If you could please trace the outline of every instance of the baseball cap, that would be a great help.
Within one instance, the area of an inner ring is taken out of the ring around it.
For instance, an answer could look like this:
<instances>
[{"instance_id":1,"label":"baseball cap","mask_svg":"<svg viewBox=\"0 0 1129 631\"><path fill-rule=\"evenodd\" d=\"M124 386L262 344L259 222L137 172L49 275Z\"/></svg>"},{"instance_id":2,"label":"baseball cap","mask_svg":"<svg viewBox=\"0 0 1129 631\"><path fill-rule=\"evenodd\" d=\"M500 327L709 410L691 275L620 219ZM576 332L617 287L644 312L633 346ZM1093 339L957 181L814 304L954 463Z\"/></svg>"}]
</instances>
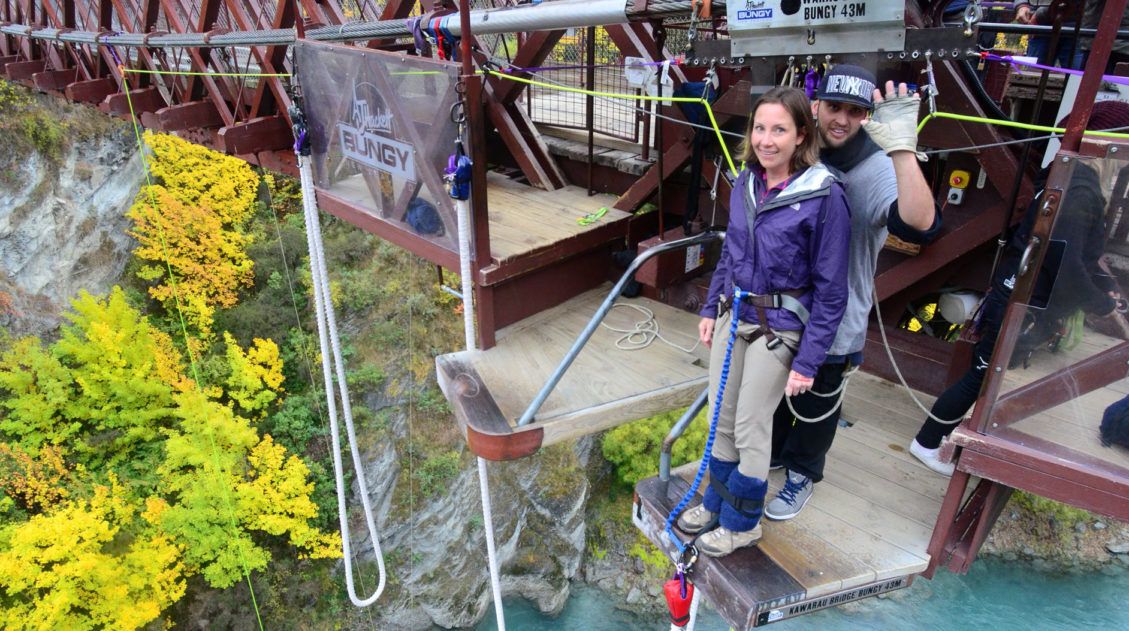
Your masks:
<instances>
[{"instance_id":1,"label":"baseball cap","mask_svg":"<svg viewBox=\"0 0 1129 631\"><path fill-rule=\"evenodd\" d=\"M848 64L839 64L830 69L822 78L817 89L815 98L819 100L827 100L854 104L869 110L873 108L873 92L876 86L876 80L873 74L864 68Z\"/></svg>"}]
</instances>

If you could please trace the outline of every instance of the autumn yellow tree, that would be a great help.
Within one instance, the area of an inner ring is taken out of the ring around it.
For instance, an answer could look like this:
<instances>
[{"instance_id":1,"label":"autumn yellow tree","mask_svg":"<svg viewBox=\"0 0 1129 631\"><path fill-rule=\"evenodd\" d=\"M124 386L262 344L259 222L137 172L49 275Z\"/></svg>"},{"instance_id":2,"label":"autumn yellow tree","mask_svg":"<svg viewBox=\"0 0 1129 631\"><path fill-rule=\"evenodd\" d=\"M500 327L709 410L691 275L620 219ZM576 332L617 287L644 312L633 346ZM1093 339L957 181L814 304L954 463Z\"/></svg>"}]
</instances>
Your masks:
<instances>
[{"instance_id":1,"label":"autumn yellow tree","mask_svg":"<svg viewBox=\"0 0 1129 631\"><path fill-rule=\"evenodd\" d=\"M229 308L236 304L240 289L252 286L253 265L245 250L251 238L244 228L254 211L259 178L247 163L172 136L145 132L145 142L151 151L149 166L153 184L142 187L127 215L134 223L130 233L139 243L133 254L143 262L137 273L140 278L150 283L149 294L171 312L179 309L196 334L206 341L211 337L214 312L218 308Z\"/></svg>"},{"instance_id":2,"label":"autumn yellow tree","mask_svg":"<svg viewBox=\"0 0 1129 631\"><path fill-rule=\"evenodd\" d=\"M169 536L162 534L150 523L136 519L136 509L117 484L97 487L91 499L70 502L45 515L34 516L27 522L0 528L0 624L0 628L37 630L138 629L159 617L159 613L185 594L185 570L180 549Z\"/></svg>"},{"instance_id":3,"label":"autumn yellow tree","mask_svg":"<svg viewBox=\"0 0 1129 631\"><path fill-rule=\"evenodd\" d=\"M282 394L282 361L273 341L256 339L246 350L228 335L221 382L206 388L189 378L170 339L127 303L124 293L117 287L103 300L85 294L75 301L59 340L47 346L34 339L15 340L0 358L0 475L0 578L0 629L133 629L146 625L184 594L184 579L199 574L212 586L224 588L268 564L273 555L289 547L304 558L332 558L340 555L340 537L317 530L312 481L306 463L252 425Z\"/></svg>"}]
</instances>

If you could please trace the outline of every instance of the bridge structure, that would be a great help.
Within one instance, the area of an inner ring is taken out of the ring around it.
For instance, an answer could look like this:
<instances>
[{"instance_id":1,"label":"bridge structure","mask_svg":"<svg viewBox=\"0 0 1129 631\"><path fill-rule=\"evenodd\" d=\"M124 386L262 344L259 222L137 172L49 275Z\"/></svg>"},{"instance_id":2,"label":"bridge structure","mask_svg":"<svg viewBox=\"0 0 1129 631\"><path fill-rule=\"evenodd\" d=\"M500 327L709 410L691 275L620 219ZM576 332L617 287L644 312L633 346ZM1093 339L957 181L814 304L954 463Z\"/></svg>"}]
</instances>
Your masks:
<instances>
[{"instance_id":1,"label":"bridge structure","mask_svg":"<svg viewBox=\"0 0 1129 631\"><path fill-rule=\"evenodd\" d=\"M918 138L933 158L922 167L945 211L942 235L921 251L891 242L880 256L876 289L882 318L874 318L866 352L868 372L893 380L896 364L923 397L935 396L968 367L971 340L948 341L897 328L908 312L952 288L985 289L1001 232L1017 221L1033 194L1034 165L1012 131L977 120L1007 118L974 70L978 38L972 23L946 25L945 1L898 3L897 28L884 30L882 51L802 53L827 34L814 28L803 37L772 41L771 50L731 48L724 3L671 0L562 0L520 5L503 0L456 6L441 0L0 0L0 74L12 81L125 118L135 111L144 127L177 135L283 173L296 173L290 106L321 104L334 130L361 98L367 108L382 99L419 152L417 162L437 164L454 132L444 97L461 102L473 171L471 269L479 350L440 356L437 375L474 453L490 460L518 459L548 445L692 402L705 386L706 369L700 349L686 354L658 344L633 356L595 349L579 356L580 377L566 378L533 409L530 404L618 274L614 251L647 251L681 236L687 207L711 208L709 224L725 225L730 190L722 162L701 158L716 151L687 123L695 114L675 105L648 105L641 98L628 106L632 143L596 132L596 66L638 63L656 73L666 65L673 88L718 78L711 109L721 131L741 131L752 97L806 64L857 62L874 68L880 80L929 76L938 111L966 118L934 118ZM845 407L855 425L830 454L838 480L821 484L805 523L725 562L704 561L699 581L732 624L743 628L906 585L941 566L965 572L1013 489L1021 488L1121 519L1129 519L1129 455L1101 446L1095 427L1103 407L1124 396L1129 331L1087 326L1082 346L1025 360L1013 353L1027 313L1034 311L1029 277L1018 286L981 400L946 448L958 471L950 483L930 483L903 449L924 414L893 400L887 381L868 381ZM412 183L350 163L347 155L314 148L319 207L451 271L461 269L453 241L454 209L440 199L437 171ZM1046 242L1072 170L1084 165L1102 174L1109 193L1107 215L1114 242L1129 234L1119 141L1082 140L1083 116L1073 120L1050 181L1056 192L1035 232ZM663 255L639 270L643 303L672 327L691 330L715 250L703 239L693 254ZM555 66L585 95L566 106L585 120L578 131L538 116L546 88L538 69ZM650 480L638 487L635 521L659 546L670 547L658 525L684 483ZM1076 100L1087 116L1126 0L1112 0L1108 5ZM421 53L411 29L419 24L441 24L438 34L466 43L460 63ZM351 97L337 75L298 76L315 62L328 69L380 67L374 95L358 97L358 70L349 70ZM423 229L409 218L410 201L429 199L443 228ZM421 83L397 78L392 67L440 78ZM893 361L888 361L879 325L884 323ZM359 65L327 61L335 57L368 59ZM1040 108L1047 80L1044 74L1034 104Z\"/></svg>"}]
</instances>

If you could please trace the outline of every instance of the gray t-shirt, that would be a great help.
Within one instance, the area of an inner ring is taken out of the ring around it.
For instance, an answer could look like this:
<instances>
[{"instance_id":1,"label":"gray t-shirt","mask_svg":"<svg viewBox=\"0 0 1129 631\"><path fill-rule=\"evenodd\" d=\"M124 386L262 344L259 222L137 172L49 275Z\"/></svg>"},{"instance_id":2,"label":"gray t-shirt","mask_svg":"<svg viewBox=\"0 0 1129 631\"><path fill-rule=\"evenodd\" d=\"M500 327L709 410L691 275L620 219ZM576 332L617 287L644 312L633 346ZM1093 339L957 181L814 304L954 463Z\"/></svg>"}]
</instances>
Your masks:
<instances>
[{"instance_id":1,"label":"gray t-shirt","mask_svg":"<svg viewBox=\"0 0 1129 631\"><path fill-rule=\"evenodd\" d=\"M849 293L847 308L828 355L845 355L862 351L865 345L869 314L872 304L877 258L887 238L887 220L891 206L897 199L897 184L892 161L885 153L878 151L863 160L842 176L851 215L851 229L848 277Z\"/></svg>"}]
</instances>

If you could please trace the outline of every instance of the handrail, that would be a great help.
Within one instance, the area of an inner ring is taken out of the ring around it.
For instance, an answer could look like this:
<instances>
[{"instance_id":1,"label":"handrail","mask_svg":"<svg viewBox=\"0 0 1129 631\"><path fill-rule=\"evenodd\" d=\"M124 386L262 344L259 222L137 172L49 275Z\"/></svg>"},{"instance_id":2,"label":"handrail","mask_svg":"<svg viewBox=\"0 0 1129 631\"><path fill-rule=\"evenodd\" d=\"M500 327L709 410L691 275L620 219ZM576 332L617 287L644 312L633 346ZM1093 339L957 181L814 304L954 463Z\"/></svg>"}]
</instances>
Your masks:
<instances>
[{"instance_id":1,"label":"handrail","mask_svg":"<svg viewBox=\"0 0 1129 631\"><path fill-rule=\"evenodd\" d=\"M663 442L660 453L659 479L664 485L670 482L670 469L672 454L672 448L677 439L681 437L691 422L704 407L706 403L709 390L707 386L670 430Z\"/></svg>"},{"instance_id":2,"label":"handrail","mask_svg":"<svg viewBox=\"0 0 1129 631\"><path fill-rule=\"evenodd\" d=\"M709 231L697 235L662 243L637 256L605 299L560 363L517 422L518 428L531 423L535 415L593 334L612 307L627 283L631 280L638 269L647 261L660 253L724 239L725 231Z\"/></svg>"}]
</instances>

